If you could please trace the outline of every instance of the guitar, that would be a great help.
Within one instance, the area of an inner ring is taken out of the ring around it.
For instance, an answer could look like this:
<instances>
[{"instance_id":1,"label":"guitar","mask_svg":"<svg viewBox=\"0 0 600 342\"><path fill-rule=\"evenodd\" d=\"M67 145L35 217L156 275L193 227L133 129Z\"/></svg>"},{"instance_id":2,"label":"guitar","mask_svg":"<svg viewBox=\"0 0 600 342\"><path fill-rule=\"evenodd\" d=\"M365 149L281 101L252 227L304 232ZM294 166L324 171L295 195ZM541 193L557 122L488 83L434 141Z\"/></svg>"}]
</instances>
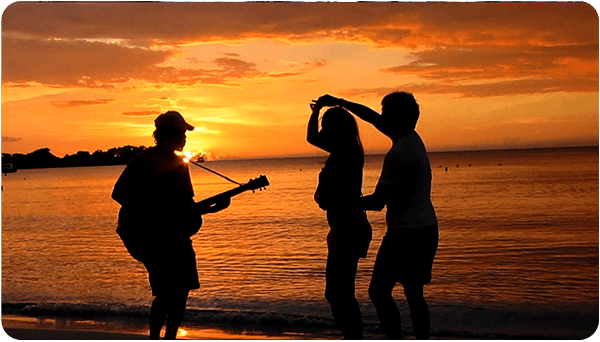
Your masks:
<instances>
[{"instance_id":1,"label":"guitar","mask_svg":"<svg viewBox=\"0 0 600 342\"><path fill-rule=\"evenodd\" d=\"M145 230L145 224L140 222L140 217L136 211L122 207L119 213L119 224L117 232L126 248L133 258L142 262L149 251L149 245L153 243L152 239ZM263 175L235 188L205 199L194 204L194 208L206 213L207 208L223 199L232 197L247 191L252 191L264 188L270 184L266 176ZM177 226L189 236L196 234L199 230L203 222L201 214L194 214L184 218L180 216L174 219L171 223Z\"/></svg>"},{"instance_id":2,"label":"guitar","mask_svg":"<svg viewBox=\"0 0 600 342\"><path fill-rule=\"evenodd\" d=\"M247 191L252 191L264 188L270 184L265 175L261 175L261 176L252 180L245 184L243 184L236 188L224 192L195 203L194 206L197 212L206 213L211 213L207 209L218 202L224 199L229 198ZM203 222L201 215L196 215L187 218L183 224L185 228L188 232L189 236L196 234L200 228Z\"/></svg>"},{"instance_id":3,"label":"guitar","mask_svg":"<svg viewBox=\"0 0 600 342\"><path fill-rule=\"evenodd\" d=\"M270 184L266 176L262 174L261 176L252 180L245 184L239 186L239 187L226 191L222 193L203 200L195 203L197 207L205 207L215 203L222 199L226 198L230 198L234 196L242 193L246 191L252 191L264 188Z\"/></svg>"}]
</instances>

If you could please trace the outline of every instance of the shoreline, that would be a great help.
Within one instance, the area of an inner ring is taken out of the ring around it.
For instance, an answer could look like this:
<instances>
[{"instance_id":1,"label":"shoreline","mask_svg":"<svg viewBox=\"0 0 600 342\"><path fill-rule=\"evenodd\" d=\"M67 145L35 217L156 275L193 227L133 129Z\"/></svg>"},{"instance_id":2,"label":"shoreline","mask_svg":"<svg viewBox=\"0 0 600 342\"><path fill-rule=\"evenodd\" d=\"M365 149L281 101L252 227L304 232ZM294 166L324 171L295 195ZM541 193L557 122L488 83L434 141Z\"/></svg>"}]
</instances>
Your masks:
<instances>
[{"instance_id":1,"label":"shoreline","mask_svg":"<svg viewBox=\"0 0 600 342\"><path fill-rule=\"evenodd\" d=\"M14 340L148 340L148 329L145 323L133 323L127 319L117 320L102 320L49 317L33 317L14 315L2 315L2 334ZM182 340L344 340L339 332L332 330L322 331L316 333L296 331L272 330L255 329L238 327L234 324L222 325L189 325L184 323L180 328L177 339ZM438 340L545 340L565 340L594 338L595 334L583 336L575 334L560 336L553 334L520 334L516 331L506 331L502 333L478 329L457 331L442 330L432 331L431 340ZM386 338L381 332L377 332L365 327L364 340L378 340ZM405 339L414 340L414 336L411 331L405 331Z\"/></svg>"},{"instance_id":2,"label":"shoreline","mask_svg":"<svg viewBox=\"0 0 600 342\"><path fill-rule=\"evenodd\" d=\"M148 330L146 325L114 322L104 322L89 320L77 320L29 317L14 315L2 315L2 325L4 336L19 340L148 340ZM314 335L310 337L300 333L278 333L268 334L245 330L236 331L215 327L190 326L184 323L180 328L177 339L190 340L275 340L298 339L314 339Z\"/></svg>"},{"instance_id":3,"label":"shoreline","mask_svg":"<svg viewBox=\"0 0 600 342\"><path fill-rule=\"evenodd\" d=\"M146 320L133 320L122 317L110 319L78 318L59 316L39 316L35 317L10 314L2 314L3 336L19 340L148 340L148 328ZM539 339L544 340L569 339L584 339L596 337L598 325L597 317L586 323L584 319L573 326L551 329L538 319L518 319L520 323L507 326L503 328L489 328L485 323L486 317L470 317L471 327L457 330L450 327L456 324L456 313L439 314L431 318L435 327L431 332L431 339L441 340L504 339ZM286 328L270 328L259 322L252 324L237 324L233 321L216 324L207 323L201 325L183 321L176 339L187 340L323 340L342 339L341 334L333 327L313 330L291 325ZM380 330L370 324L363 326L364 340L380 340L386 338ZM405 338L414 339L411 328L405 329ZM580 320L585 317L570 318ZM541 317L542 321L549 317Z\"/></svg>"}]
</instances>

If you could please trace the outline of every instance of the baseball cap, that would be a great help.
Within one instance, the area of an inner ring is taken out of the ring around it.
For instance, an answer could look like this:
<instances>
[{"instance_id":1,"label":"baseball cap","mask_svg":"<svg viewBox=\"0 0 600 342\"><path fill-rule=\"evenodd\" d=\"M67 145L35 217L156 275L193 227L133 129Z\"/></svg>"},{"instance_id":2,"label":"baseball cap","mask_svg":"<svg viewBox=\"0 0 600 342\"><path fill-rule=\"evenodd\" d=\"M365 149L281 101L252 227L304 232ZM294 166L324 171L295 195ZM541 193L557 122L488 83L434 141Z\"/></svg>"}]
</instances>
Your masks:
<instances>
[{"instance_id":1,"label":"baseball cap","mask_svg":"<svg viewBox=\"0 0 600 342\"><path fill-rule=\"evenodd\" d=\"M194 130L194 127L188 124L180 113L175 111L169 111L159 115L155 120L155 127L167 125L174 127L178 129L186 130L190 131Z\"/></svg>"}]
</instances>

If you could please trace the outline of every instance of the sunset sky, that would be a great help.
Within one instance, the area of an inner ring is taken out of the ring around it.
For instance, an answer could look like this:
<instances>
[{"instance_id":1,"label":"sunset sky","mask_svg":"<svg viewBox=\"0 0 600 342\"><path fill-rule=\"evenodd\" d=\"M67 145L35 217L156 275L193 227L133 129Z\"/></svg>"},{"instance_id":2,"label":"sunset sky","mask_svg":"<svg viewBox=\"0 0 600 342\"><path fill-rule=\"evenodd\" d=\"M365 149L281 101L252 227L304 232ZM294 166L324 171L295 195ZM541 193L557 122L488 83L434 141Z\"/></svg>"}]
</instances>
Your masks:
<instances>
[{"instance_id":1,"label":"sunset sky","mask_svg":"<svg viewBox=\"0 0 600 342\"><path fill-rule=\"evenodd\" d=\"M214 158L313 155L319 152L305 141L310 101L327 93L366 105L380 112L382 96L397 89L414 93L422 109L417 129L430 151L586 145L598 145L599 81L598 46L599 40L598 13L587 3L252 3L131 2L57 3L22 2L8 5L2 15L2 65L1 128L3 153L28 153L46 147L59 157L85 150L90 152L128 145L153 145L153 118L168 110L179 110L196 129L188 134L187 152L206 152ZM367 153L385 152L390 146L389 140L364 123L359 124Z\"/></svg>"}]
</instances>

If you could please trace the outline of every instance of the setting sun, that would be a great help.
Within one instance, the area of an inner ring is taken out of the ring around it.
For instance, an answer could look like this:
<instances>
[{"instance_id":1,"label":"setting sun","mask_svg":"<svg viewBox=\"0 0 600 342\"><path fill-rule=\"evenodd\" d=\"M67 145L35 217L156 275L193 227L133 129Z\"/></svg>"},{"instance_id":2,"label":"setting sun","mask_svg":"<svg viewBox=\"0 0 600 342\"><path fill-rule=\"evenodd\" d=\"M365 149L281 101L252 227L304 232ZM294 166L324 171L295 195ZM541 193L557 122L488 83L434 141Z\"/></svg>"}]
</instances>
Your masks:
<instances>
[{"instance_id":1,"label":"setting sun","mask_svg":"<svg viewBox=\"0 0 600 342\"><path fill-rule=\"evenodd\" d=\"M185 151L182 153L183 157L183 161L186 163L188 163L191 159L193 155L192 152L186 151Z\"/></svg>"}]
</instances>

